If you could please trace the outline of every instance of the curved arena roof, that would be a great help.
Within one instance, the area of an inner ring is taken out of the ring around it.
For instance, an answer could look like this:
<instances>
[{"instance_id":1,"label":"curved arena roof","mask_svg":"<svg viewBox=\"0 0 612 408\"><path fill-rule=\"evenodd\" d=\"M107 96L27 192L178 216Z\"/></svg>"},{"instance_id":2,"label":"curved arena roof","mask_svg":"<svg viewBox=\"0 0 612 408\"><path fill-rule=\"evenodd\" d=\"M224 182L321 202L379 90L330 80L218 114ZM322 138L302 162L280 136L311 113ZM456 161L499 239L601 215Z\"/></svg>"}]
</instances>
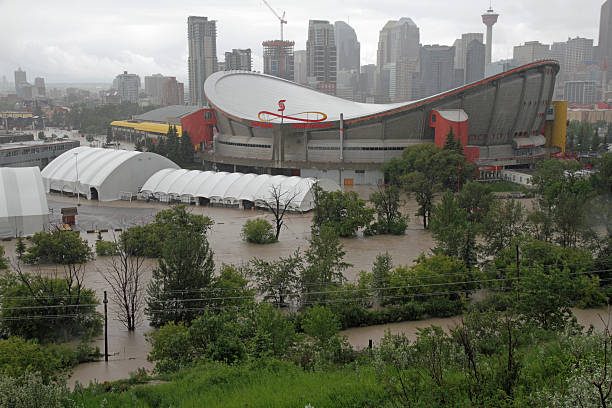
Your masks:
<instances>
[{"instance_id":1,"label":"curved arena roof","mask_svg":"<svg viewBox=\"0 0 612 408\"><path fill-rule=\"evenodd\" d=\"M506 77L515 73L539 67L550 66L558 71L559 67L558 61L550 61L540 61L510 70L458 88L415 101L386 104L359 103L326 94L281 78L255 72L241 71L219 71L209 76L204 85L206 96L211 106L239 120L262 121L260 111L268 111L278 115L278 100L285 100L284 123L298 123L302 121L286 118L291 117L306 118L310 112L310 119L320 117L315 114L323 111L326 116L325 121L338 121L342 112L345 121L380 114L391 114L414 108L433 101L458 94L483 84L492 82L499 78ZM267 116L271 123L280 123L280 118Z\"/></svg>"},{"instance_id":2,"label":"curved arena roof","mask_svg":"<svg viewBox=\"0 0 612 408\"><path fill-rule=\"evenodd\" d=\"M85 195L88 199L95 198L95 193L99 201L111 201L120 199L123 192L137 193L146 180L152 175L162 169L169 168L177 169L178 165L166 158L157 154L146 152L94 148L81 146L65 152L46 166L42 174L47 191L51 190L74 193L77 188L80 194Z\"/></svg>"},{"instance_id":3,"label":"curved arena roof","mask_svg":"<svg viewBox=\"0 0 612 408\"><path fill-rule=\"evenodd\" d=\"M49 210L42 178L38 167L16 168L0 167L0 238L27 236L46 229L49 222Z\"/></svg>"},{"instance_id":4,"label":"curved arena roof","mask_svg":"<svg viewBox=\"0 0 612 408\"><path fill-rule=\"evenodd\" d=\"M308 211L312 209L314 202L312 188L317 183L326 191L340 190L339 185L328 179L320 180L309 178L250 174L204 171L177 169L163 169L152 175L143 185L141 193L152 195L165 202L168 198L182 199L192 199L203 198L208 199L213 203L218 203L228 205L240 205L242 201L250 201L261 207L265 207L266 202L273 203L272 188L280 189L281 201L283 205L291 198L289 208L296 211Z\"/></svg>"}]
</instances>

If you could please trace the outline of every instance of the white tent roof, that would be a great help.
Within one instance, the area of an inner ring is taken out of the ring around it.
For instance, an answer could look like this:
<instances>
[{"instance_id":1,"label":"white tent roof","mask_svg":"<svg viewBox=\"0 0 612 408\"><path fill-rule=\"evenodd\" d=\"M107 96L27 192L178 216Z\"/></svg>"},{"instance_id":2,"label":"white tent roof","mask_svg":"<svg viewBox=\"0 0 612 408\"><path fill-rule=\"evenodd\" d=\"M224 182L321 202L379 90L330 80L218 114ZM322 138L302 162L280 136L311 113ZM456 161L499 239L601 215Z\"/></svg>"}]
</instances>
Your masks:
<instances>
[{"instance_id":1,"label":"white tent roof","mask_svg":"<svg viewBox=\"0 0 612 408\"><path fill-rule=\"evenodd\" d=\"M271 188L279 188L282 196L281 201L293 198L289 208L294 210L307 211L313 208L312 188L317 182L325 191L335 191L341 188L331 180L295 177L219 172L206 172L169 169L163 169L154 174L145 182L141 192L159 195L190 196L194 198L200 197L209 199L214 202L220 202L228 204L237 204L241 201L246 200L262 205L266 202L272 202Z\"/></svg>"},{"instance_id":2,"label":"white tent roof","mask_svg":"<svg viewBox=\"0 0 612 408\"><path fill-rule=\"evenodd\" d=\"M0 167L0 237L28 236L47 228L49 211L46 196L40 171L38 167L16 168Z\"/></svg>"},{"instance_id":3,"label":"white tent roof","mask_svg":"<svg viewBox=\"0 0 612 408\"><path fill-rule=\"evenodd\" d=\"M96 148L82 146L65 152L46 166L42 173L46 189L68 192L74 192L78 189L80 193L92 199L92 188L97 192L99 201L110 201L119 199L123 192L137 193L146 181L154 174L162 169L179 169L177 165L170 160L154 153Z\"/></svg>"}]
</instances>

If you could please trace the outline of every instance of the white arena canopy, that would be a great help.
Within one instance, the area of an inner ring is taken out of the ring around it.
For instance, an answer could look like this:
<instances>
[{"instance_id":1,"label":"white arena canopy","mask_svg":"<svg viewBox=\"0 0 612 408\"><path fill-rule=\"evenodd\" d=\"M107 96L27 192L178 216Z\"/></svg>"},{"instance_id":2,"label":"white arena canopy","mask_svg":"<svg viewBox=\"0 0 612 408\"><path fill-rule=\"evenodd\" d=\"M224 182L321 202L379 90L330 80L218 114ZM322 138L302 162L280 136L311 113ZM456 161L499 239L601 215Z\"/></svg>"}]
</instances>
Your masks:
<instances>
[{"instance_id":1,"label":"white arena canopy","mask_svg":"<svg viewBox=\"0 0 612 408\"><path fill-rule=\"evenodd\" d=\"M0 238L7 238L23 236L30 236L38 232L47 230L49 223L49 211L43 181L38 167L16 168L2 167L0 171Z\"/></svg>"},{"instance_id":2,"label":"white arena canopy","mask_svg":"<svg viewBox=\"0 0 612 408\"><path fill-rule=\"evenodd\" d=\"M56 191L74 193L78 188L79 193L90 199L97 199L101 201L111 201L120 199L123 194L127 193L136 194L148 179L159 170L168 168L179 169L178 165L166 158L155 153L85 147L84 146L69 150L58 157L50 163L43 169L42 174L47 191Z\"/></svg>"},{"instance_id":3,"label":"white arena canopy","mask_svg":"<svg viewBox=\"0 0 612 408\"><path fill-rule=\"evenodd\" d=\"M303 212L311 210L314 206L313 187L317 183L324 191L335 191L341 188L336 183L327 179L318 180L313 178L264 175L176 169L163 169L151 176L144 184L141 190L141 195L154 198L163 202L177 200L187 203L205 204L209 203L246 208L251 205L259 207L266 207L266 203L274 203L273 189L277 191L283 206L290 200L289 209Z\"/></svg>"}]
</instances>

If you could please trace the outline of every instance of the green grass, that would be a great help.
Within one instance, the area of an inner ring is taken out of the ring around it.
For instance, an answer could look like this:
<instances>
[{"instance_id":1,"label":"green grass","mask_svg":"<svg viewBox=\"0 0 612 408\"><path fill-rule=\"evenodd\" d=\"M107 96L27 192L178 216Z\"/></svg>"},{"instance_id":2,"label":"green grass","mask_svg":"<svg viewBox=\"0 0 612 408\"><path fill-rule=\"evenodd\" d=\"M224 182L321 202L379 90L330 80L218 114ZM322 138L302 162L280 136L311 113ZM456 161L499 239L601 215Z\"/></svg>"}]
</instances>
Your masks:
<instances>
[{"instance_id":1,"label":"green grass","mask_svg":"<svg viewBox=\"0 0 612 408\"><path fill-rule=\"evenodd\" d=\"M383 387L376 379L374 369L370 366L358 368L354 366L322 371L306 371L290 363L274 361L255 365L231 366L219 364L208 364L171 377L171 381L165 384L136 386L123 392L114 391L106 392L104 386L90 387L81 394L75 393L76 401L82 402L85 407L99 408L106 398L106 407L211 407L241 407L258 408L304 407L309 404L316 408L323 407L383 407L385 395Z\"/></svg>"}]
</instances>

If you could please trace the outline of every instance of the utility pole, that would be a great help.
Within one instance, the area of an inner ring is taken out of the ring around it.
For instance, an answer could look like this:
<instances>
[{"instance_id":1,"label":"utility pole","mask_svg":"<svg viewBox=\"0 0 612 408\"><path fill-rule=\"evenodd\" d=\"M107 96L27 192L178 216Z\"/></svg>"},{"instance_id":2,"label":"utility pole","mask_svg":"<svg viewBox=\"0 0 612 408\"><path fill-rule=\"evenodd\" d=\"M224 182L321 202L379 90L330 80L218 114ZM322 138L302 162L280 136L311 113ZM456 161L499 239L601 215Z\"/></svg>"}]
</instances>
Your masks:
<instances>
[{"instance_id":1,"label":"utility pole","mask_svg":"<svg viewBox=\"0 0 612 408\"><path fill-rule=\"evenodd\" d=\"M104 322L105 326L104 331L104 348L105 362L108 362L108 326L107 306L108 302L107 295L107 291L104 291L104 298L103 302L104 306Z\"/></svg>"}]
</instances>

